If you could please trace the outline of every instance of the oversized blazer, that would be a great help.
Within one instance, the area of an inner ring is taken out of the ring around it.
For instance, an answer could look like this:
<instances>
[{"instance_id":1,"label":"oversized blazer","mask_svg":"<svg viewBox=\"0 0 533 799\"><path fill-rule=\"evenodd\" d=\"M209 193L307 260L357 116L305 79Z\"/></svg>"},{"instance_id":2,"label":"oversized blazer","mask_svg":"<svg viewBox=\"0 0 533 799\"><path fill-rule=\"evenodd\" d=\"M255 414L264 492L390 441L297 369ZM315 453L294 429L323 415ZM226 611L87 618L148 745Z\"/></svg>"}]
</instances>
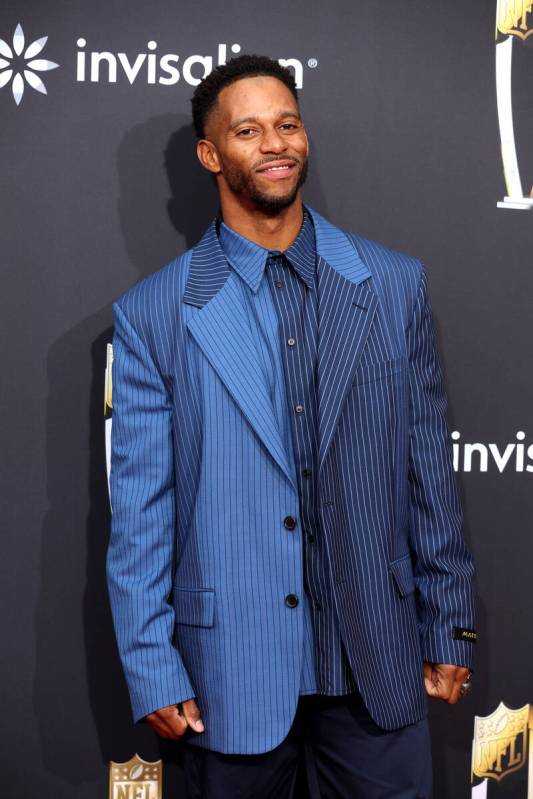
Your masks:
<instances>
[{"instance_id":1,"label":"oversized blazer","mask_svg":"<svg viewBox=\"0 0 533 799\"><path fill-rule=\"evenodd\" d=\"M224 753L262 753L276 747L288 733L298 704L303 644L303 544L300 526L290 531L283 523L288 514L299 520L298 485L278 428L267 383L254 345L238 276L225 259L213 221L198 244L124 293L113 304L113 417L110 480L112 523L107 559L107 580L118 646L130 694L134 722L162 707L196 696L206 732L187 732L190 743ZM390 730L421 720L427 712L422 661L470 665L472 642L455 637L454 628L473 628L472 559L461 534L462 516L452 463L443 372L436 347L424 265L419 260L338 228L309 207L315 227L317 247L318 305L319 532L328 556L334 602L351 669L368 710L379 727ZM285 599L290 593L301 599L297 605Z\"/></svg>"}]
</instances>

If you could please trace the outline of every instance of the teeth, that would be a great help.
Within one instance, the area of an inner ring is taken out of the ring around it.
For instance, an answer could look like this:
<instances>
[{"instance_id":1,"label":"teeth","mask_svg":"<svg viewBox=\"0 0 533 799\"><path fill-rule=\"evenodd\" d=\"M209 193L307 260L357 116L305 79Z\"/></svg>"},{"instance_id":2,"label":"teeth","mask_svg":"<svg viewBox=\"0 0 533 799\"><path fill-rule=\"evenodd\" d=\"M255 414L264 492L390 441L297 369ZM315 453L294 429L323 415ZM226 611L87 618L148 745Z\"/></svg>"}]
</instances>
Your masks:
<instances>
[{"instance_id":1,"label":"teeth","mask_svg":"<svg viewBox=\"0 0 533 799\"><path fill-rule=\"evenodd\" d=\"M282 170L287 169L290 167L287 165L283 166L273 167L268 168L268 170Z\"/></svg>"}]
</instances>

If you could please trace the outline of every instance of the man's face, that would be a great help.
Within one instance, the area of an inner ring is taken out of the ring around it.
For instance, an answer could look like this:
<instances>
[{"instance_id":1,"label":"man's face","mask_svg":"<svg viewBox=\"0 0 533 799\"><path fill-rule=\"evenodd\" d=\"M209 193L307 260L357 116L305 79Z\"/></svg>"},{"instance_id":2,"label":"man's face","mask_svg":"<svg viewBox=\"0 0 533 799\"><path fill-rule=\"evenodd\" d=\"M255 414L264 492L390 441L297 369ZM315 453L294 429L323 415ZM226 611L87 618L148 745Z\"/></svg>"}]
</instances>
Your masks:
<instances>
[{"instance_id":1,"label":"man's face","mask_svg":"<svg viewBox=\"0 0 533 799\"><path fill-rule=\"evenodd\" d=\"M206 137L214 146L215 172L220 178L220 191L227 191L249 204L267 213L275 214L292 204L306 178L308 162L308 141L295 98L287 87L277 79L268 75L240 79L220 91L215 107L207 119Z\"/></svg>"}]
</instances>

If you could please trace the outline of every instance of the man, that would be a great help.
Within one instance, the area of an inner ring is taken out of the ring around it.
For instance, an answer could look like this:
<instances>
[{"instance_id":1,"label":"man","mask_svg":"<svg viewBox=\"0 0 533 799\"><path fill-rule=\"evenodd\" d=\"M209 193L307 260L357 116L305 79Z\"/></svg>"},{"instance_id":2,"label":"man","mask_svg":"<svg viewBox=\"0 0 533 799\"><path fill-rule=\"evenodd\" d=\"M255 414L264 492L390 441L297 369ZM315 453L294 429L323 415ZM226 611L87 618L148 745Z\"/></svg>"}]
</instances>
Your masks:
<instances>
[{"instance_id":1,"label":"man","mask_svg":"<svg viewBox=\"0 0 533 799\"><path fill-rule=\"evenodd\" d=\"M113 519L107 566L110 598L135 721L146 720L161 737L184 739L184 764L191 797L288 797L305 738L321 797L429 797L432 789L426 694L454 704L467 689L473 645L472 560L461 535L461 511L454 479L446 418L446 398L422 262L336 227L301 201L310 150L291 73L266 57L244 55L216 69L197 87L192 100L198 158L216 180L221 211L197 245L123 294L115 303L111 493Z\"/></svg>"}]
</instances>

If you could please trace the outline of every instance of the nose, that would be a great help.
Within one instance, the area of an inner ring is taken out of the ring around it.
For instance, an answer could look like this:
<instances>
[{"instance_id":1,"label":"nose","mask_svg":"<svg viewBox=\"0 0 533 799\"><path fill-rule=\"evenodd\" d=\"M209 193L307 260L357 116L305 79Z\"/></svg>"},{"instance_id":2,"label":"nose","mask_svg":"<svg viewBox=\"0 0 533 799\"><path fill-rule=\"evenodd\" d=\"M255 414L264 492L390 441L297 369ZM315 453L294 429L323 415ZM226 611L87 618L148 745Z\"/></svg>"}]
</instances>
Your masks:
<instances>
[{"instance_id":1,"label":"nose","mask_svg":"<svg viewBox=\"0 0 533 799\"><path fill-rule=\"evenodd\" d=\"M283 136L279 133L275 127L271 127L265 129L261 142L261 152L270 152L277 153L282 152L287 148L287 144Z\"/></svg>"}]
</instances>

